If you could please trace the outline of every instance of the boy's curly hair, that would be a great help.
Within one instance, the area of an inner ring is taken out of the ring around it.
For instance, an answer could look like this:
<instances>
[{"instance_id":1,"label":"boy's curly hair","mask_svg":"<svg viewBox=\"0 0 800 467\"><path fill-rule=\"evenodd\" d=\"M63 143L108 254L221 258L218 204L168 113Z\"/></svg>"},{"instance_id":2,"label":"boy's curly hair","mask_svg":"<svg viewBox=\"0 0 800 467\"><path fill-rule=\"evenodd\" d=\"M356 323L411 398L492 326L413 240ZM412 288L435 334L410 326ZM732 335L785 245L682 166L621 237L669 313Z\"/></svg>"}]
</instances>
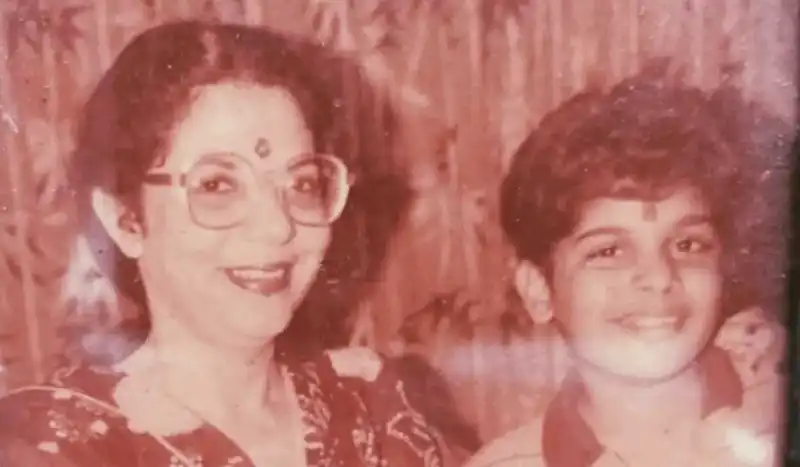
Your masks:
<instances>
[{"instance_id":1,"label":"boy's curly hair","mask_svg":"<svg viewBox=\"0 0 800 467\"><path fill-rule=\"evenodd\" d=\"M768 258L765 249L780 250L781 236L765 235L769 231L780 234L780 220L773 216L787 204L782 199L785 185L774 176L786 176L775 163L775 159L755 137L759 135L757 123L764 123L755 106L746 104L740 93L728 86L711 93L670 81L649 68L606 91L590 90L575 96L546 116L518 149L501 188L501 225L520 258L534 263L549 275L551 254L555 245L574 230L584 204L598 196L655 200L664 198L679 188L692 187L701 192L711 212L712 220L723 243L723 269L728 291L736 290L736 308L758 304L775 288L775 271L767 272L769 280L752 269L757 266L771 268L770 262L781 258Z\"/></svg>"}]
</instances>

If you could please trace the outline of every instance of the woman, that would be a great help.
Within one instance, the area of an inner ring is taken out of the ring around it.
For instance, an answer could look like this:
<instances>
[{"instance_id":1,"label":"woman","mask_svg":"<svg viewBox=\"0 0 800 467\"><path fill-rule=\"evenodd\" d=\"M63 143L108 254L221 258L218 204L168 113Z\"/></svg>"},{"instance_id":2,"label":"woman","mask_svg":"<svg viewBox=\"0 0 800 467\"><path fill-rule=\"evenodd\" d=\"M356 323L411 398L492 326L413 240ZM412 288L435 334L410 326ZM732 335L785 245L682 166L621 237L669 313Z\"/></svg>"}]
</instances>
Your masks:
<instances>
[{"instance_id":1,"label":"woman","mask_svg":"<svg viewBox=\"0 0 800 467\"><path fill-rule=\"evenodd\" d=\"M180 22L156 27L141 34L124 49L87 103L78 131L73 171L80 205L90 222L87 235L94 236L92 221L113 240L114 251L129 261L117 265L111 276L119 280L136 272L147 297L149 333L132 354L110 365L97 362L62 370L46 385L21 389L0 402L0 465L7 466L63 465L76 467L405 465L434 466L442 464L438 442L423 418L407 402L402 385L376 356L356 349L301 361L275 345L317 276L331 240L331 226L343 212L353 178L340 154L329 156L329 150L344 147L340 105L326 89L325 70L311 57L321 50L263 30L241 26ZM127 281L118 285L130 293L139 284Z\"/></svg>"}]
</instances>

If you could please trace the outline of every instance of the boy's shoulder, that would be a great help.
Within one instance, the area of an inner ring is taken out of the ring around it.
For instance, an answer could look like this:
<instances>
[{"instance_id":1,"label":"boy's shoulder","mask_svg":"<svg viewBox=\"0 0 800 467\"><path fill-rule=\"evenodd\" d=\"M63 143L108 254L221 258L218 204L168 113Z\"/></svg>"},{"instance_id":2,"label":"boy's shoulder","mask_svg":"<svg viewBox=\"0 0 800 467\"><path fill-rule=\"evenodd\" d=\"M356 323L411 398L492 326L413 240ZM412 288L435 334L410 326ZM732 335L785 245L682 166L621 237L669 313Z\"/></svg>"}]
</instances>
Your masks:
<instances>
[{"instance_id":1,"label":"boy's shoulder","mask_svg":"<svg viewBox=\"0 0 800 467\"><path fill-rule=\"evenodd\" d=\"M533 420L491 441L475 454L464 467L537 467L545 465L542 455L542 448L541 444L543 424L543 417L539 416Z\"/></svg>"},{"instance_id":2,"label":"boy's shoulder","mask_svg":"<svg viewBox=\"0 0 800 467\"><path fill-rule=\"evenodd\" d=\"M786 331L780 323L768 318L764 312L758 309L747 309L736 314L723 323L717 335L715 344L726 352L741 381L743 390L742 406L736 411L738 416L760 431L777 428L782 423L784 390L787 382L782 366L786 351Z\"/></svg>"}]
</instances>

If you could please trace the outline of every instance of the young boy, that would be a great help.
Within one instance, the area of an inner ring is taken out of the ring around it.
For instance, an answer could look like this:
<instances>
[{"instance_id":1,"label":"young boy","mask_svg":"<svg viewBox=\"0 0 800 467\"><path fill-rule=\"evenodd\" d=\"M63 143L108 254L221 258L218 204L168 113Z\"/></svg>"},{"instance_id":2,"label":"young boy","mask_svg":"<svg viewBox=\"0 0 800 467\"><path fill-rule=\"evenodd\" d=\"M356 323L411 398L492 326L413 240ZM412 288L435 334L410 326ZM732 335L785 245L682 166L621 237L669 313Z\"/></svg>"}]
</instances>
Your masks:
<instances>
[{"instance_id":1,"label":"young boy","mask_svg":"<svg viewBox=\"0 0 800 467\"><path fill-rule=\"evenodd\" d=\"M749 211L759 193L757 159L738 138L748 134L731 123L743 122L724 101L739 97L729 92L711 96L695 89L655 82L644 76L629 79L607 92L586 92L572 99L544 118L537 130L520 146L501 190L502 226L520 258L515 284L534 322L553 322L563 334L573 357L573 367L541 418L491 442L468 463L468 467L511 466L581 467L622 466L644 467L770 465L777 448L781 406L778 395L751 400L729 352L714 342L723 321L737 311L759 306L758 278L746 278L749 243L757 239L755 217L766 213ZM761 333L741 332L761 338L780 328L756 319ZM774 362L758 371L771 375L773 393L780 388ZM738 328L731 329L724 341L735 342Z\"/></svg>"}]
</instances>

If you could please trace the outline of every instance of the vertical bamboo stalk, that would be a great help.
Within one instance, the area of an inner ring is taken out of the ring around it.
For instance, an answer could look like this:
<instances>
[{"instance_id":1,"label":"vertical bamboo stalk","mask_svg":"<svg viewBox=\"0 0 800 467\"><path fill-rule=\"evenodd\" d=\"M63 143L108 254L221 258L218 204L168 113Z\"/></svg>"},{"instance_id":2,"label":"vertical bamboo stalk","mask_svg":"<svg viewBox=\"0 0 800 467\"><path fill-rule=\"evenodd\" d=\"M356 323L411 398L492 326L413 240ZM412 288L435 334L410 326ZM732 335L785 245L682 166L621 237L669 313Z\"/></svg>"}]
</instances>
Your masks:
<instances>
[{"instance_id":1,"label":"vertical bamboo stalk","mask_svg":"<svg viewBox=\"0 0 800 467\"><path fill-rule=\"evenodd\" d=\"M501 116L502 120L501 142L502 172L506 172L510 164L515 147L523 140L527 131L529 105L523 104L526 98L527 80L526 51L522 43L521 19L507 18L504 24L504 30L506 38L507 53L506 57L507 65L504 94L503 105Z\"/></svg>"},{"instance_id":2,"label":"vertical bamboo stalk","mask_svg":"<svg viewBox=\"0 0 800 467\"><path fill-rule=\"evenodd\" d=\"M95 80L99 78L111 65L114 59L112 41L112 36L110 24L114 15L109 9L113 8L114 0L96 0L93 5L94 16L95 36L94 45L88 48L95 49ZM88 306L86 297L87 293L84 289L91 286L86 278L86 271L81 271L81 276L78 280L82 282L72 293L76 293L81 297L80 306ZM90 249L104 248L108 245L93 245L89 243L89 237L78 231L78 236L83 236L85 244L88 248L85 258L91 257ZM71 261L82 262L78 249L73 249ZM100 270L99 265L94 264L92 259L89 268ZM111 285L111 292L116 297L117 290ZM114 307L113 313L121 313L120 308ZM86 83L91 87L95 83ZM83 310L77 309L78 314ZM110 263L104 266L112 266ZM76 266L72 265L71 270Z\"/></svg>"},{"instance_id":3,"label":"vertical bamboo stalk","mask_svg":"<svg viewBox=\"0 0 800 467\"><path fill-rule=\"evenodd\" d=\"M704 16L704 11L707 3L703 0L690 0L692 6L689 18L689 29L690 43L689 52L691 55L690 59L692 64L692 76L693 84L703 87L705 78L704 67L704 62L706 57L704 57L704 37L705 33Z\"/></svg>"},{"instance_id":4,"label":"vertical bamboo stalk","mask_svg":"<svg viewBox=\"0 0 800 467\"><path fill-rule=\"evenodd\" d=\"M385 261L385 280L379 282L388 285L382 289L387 307L391 312L391 321L387 322L386 317L382 320L370 308L370 338L375 346L380 344L381 339L390 341L394 339L397 331L403 323L408 308L405 304L405 283L401 279L408 262L390 261ZM392 242L387 252L387 257L401 259L401 255L394 256L397 252L398 243Z\"/></svg>"},{"instance_id":5,"label":"vertical bamboo stalk","mask_svg":"<svg viewBox=\"0 0 800 467\"><path fill-rule=\"evenodd\" d=\"M578 91L583 87L584 80L586 73L586 50L583 39L586 32L585 24L583 21L582 9L575 0L567 2L569 7L566 10L565 19L566 24L569 29L569 54L568 58L569 80L569 96Z\"/></svg>"},{"instance_id":6,"label":"vertical bamboo stalk","mask_svg":"<svg viewBox=\"0 0 800 467\"><path fill-rule=\"evenodd\" d=\"M47 125L46 130L49 134L45 136L44 154L38 157L57 157L59 150L58 144L59 122L59 110L61 102L59 90L60 84L58 78L61 74L56 60L53 38L48 34L43 34L41 55L43 76L46 81L46 100L45 110ZM44 335L53 335L54 327L54 314L49 311L52 307L47 307L48 311L42 310L40 314L44 321L41 325L48 330L40 329ZM43 375L46 371L46 355L51 355L55 349L50 349L48 345L53 340L44 338L41 343L44 360L41 362ZM52 202L53 193L44 193L44 200L35 200L34 206L44 202ZM52 11L48 0L39 0L40 7L46 11ZM48 170L54 170L55 165L47 163ZM52 174L41 174L46 177ZM39 233L32 232L33 236Z\"/></svg>"},{"instance_id":7,"label":"vertical bamboo stalk","mask_svg":"<svg viewBox=\"0 0 800 467\"><path fill-rule=\"evenodd\" d=\"M611 39L610 61L612 81L615 82L621 79L625 70L623 65L628 48L628 44L625 41L625 37L621 33L625 27L624 22L625 18L619 2L615 0L608 3L606 7L611 10L611 20L607 28L603 33L609 35Z\"/></svg>"},{"instance_id":8,"label":"vertical bamboo stalk","mask_svg":"<svg viewBox=\"0 0 800 467\"><path fill-rule=\"evenodd\" d=\"M243 0L244 8L244 23L252 25L260 25L264 24L264 11L263 4L264 0Z\"/></svg>"},{"instance_id":9,"label":"vertical bamboo stalk","mask_svg":"<svg viewBox=\"0 0 800 467\"><path fill-rule=\"evenodd\" d=\"M539 391L533 382L531 367L537 365L536 357L529 352L530 347L537 344L531 341L531 335L519 335L513 332L509 339L506 349L506 354L509 361L509 374L512 377L510 386L513 388L512 395L515 393L523 400L528 399ZM515 418L514 422L520 422L519 418ZM528 415L526 411L523 415Z\"/></svg>"},{"instance_id":10,"label":"vertical bamboo stalk","mask_svg":"<svg viewBox=\"0 0 800 467\"><path fill-rule=\"evenodd\" d=\"M762 35L763 39L761 49L765 52L762 70L765 70L762 91L764 101L770 108L774 108L775 114L787 118L792 118L796 107L796 92L792 91L795 81L792 75L797 73L796 32L790 35L786 33L796 16L784 15L791 9L786 7L778 0L771 0L763 5L764 11L760 24L764 25Z\"/></svg>"},{"instance_id":11,"label":"vertical bamboo stalk","mask_svg":"<svg viewBox=\"0 0 800 467\"><path fill-rule=\"evenodd\" d=\"M9 182L12 188L13 219L17 229L16 240L16 252L20 262L21 288L27 341L31 364L31 370L34 380L38 382L44 379L44 355L41 336L41 325L36 294L36 287L33 277L33 258L28 248L26 240L29 234L28 216L26 215L24 169L22 165L22 157L18 137L7 127L2 130L4 147L8 158ZM19 118L18 107L13 100L15 95L12 85L13 75L9 67L10 62L8 45L5 41L6 36L2 34L2 53L5 58L0 66L0 104L8 115ZM0 17L6 17L6 2L1 2L0 7Z\"/></svg>"},{"instance_id":12,"label":"vertical bamboo stalk","mask_svg":"<svg viewBox=\"0 0 800 467\"><path fill-rule=\"evenodd\" d=\"M191 18L196 16L193 6L196 6L197 2L193 4L190 0L179 0L177 1L179 16L181 18ZM214 5L215 9L216 11L216 5Z\"/></svg>"},{"instance_id":13,"label":"vertical bamboo stalk","mask_svg":"<svg viewBox=\"0 0 800 467\"><path fill-rule=\"evenodd\" d=\"M358 87L358 81L359 77L352 74L357 72L347 66L343 71L342 82L345 87L344 91L345 101L349 104L347 108L352 112L346 117L348 121L348 132L353 146L348 148L353 154L361 154L360 139L360 119L365 118L359 111L361 110L360 93ZM366 221L362 215L358 219L356 237L359 243L359 263L363 265L367 263L369 254L366 242L368 237ZM350 21L356 14L350 9L355 7L349 2L345 2L341 5L340 20L343 28L347 28L347 31L342 31L344 37L349 37L351 41L356 41L359 36L349 29L355 26ZM361 306L359 311L368 317L370 323L368 327L374 330L374 311L371 301L367 299ZM361 44L351 43L347 47L353 50L360 50ZM391 310L388 312L393 315L400 310Z\"/></svg>"},{"instance_id":14,"label":"vertical bamboo stalk","mask_svg":"<svg viewBox=\"0 0 800 467\"><path fill-rule=\"evenodd\" d=\"M96 47L98 62L98 75L104 72L111 64L113 60L111 42L111 36L109 28L109 2L114 0L96 0L93 5L96 31Z\"/></svg>"},{"instance_id":15,"label":"vertical bamboo stalk","mask_svg":"<svg viewBox=\"0 0 800 467\"><path fill-rule=\"evenodd\" d=\"M669 26L672 20L670 16L669 12L664 3L658 2L648 2L646 12L654 26L650 32L652 39L652 53L655 55L662 55L670 53L668 50L669 34Z\"/></svg>"},{"instance_id":16,"label":"vertical bamboo stalk","mask_svg":"<svg viewBox=\"0 0 800 467\"><path fill-rule=\"evenodd\" d=\"M597 82L590 83L593 85L601 84L604 80L604 76L603 65L600 61L599 47L600 41L600 36L603 32L603 26L598 17L598 4L599 0L585 0L586 4L581 10L584 17L583 23L584 27L584 40L582 46L587 57L585 64L587 67L587 75L584 84L588 84L590 79Z\"/></svg>"},{"instance_id":17,"label":"vertical bamboo stalk","mask_svg":"<svg viewBox=\"0 0 800 467\"><path fill-rule=\"evenodd\" d=\"M761 52L758 48L757 29L757 22L756 17L759 0L745 0L741 6L741 14L746 24L746 34L743 46L743 56L745 60L745 67L743 79L743 87L748 97L753 97L755 85L758 70L757 55Z\"/></svg>"},{"instance_id":18,"label":"vertical bamboo stalk","mask_svg":"<svg viewBox=\"0 0 800 467\"><path fill-rule=\"evenodd\" d=\"M706 81L713 86L718 86L721 81L721 68L723 64L728 62L728 48L725 43L725 31L723 25L726 18L725 3L720 3L706 4L704 10L703 15L705 26L704 53L708 59L705 60L704 73Z\"/></svg>"},{"instance_id":19,"label":"vertical bamboo stalk","mask_svg":"<svg viewBox=\"0 0 800 467\"><path fill-rule=\"evenodd\" d=\"M484 117L484 90L485 22L481 12L481 0L470 0L466 21L468 42L470 90L469 122L470 128L485 124ZM495 342L489 335L492 329L479 327L476 331L472 347L472 356L474 373L480 380L475 386L474 398L477 409L476 418L479 426L490 429L492 418L490 414L488 384L489 386L491 366L486 362L486 345L490 346ZM480 287L481 281L479 258L475 247L476 243L472 230L459 237L465 268L467 286L471 289ZM454 177L455 191L458 195L457 200L457 220L463 227L473 227L465 224L464 196L461 177ZM484 141L474 139L474 135L469 135L467 141L482 144ZM463 158L459 161L454 159L453 163L467 164L469 162ZM469 151L465 154L475 157L475 151ZM448 120L451 124L456 122L455 118Z\"/></svg>"},{"instance_id":20,"label":"vertical bamboo stalk","mask_svg":"<svg viewBox=\"0 0 800 467\"><path fill-rule=\"evenodd\" d=\"M724 0L721 29L721 34L724 40L728 42L729 46L726 51L726 55L723 59L730 63L734 63L742 59L741 54L741 45L742 37L745 33L740 16L740 9L736 7L737 0Z\"/></svg>"},{"instance_id":21,"label":"vertical bamboo stalk","mask_svg":"<svg viewBox=\"0 0 800 467\"><path fill-rule=\"evenodd\" d=\"M627 36L628 50L628 64L626 72L629 74L634 74L641 64L642 59L641 55L640 32L639 0L627 0L625 5L626 9Z\"/></svg>"},{"instance_id":22,"label":"vertical bamboo stalk","mask_svg":"<svg viewBox=\"0 0 800 467\"><path fill-rule=\"evenodd\" d=\"M468 49L470 70L469 75L470 92L469 97L469 113L466 124L467 128L481 127L485 124L483 108L484 87L483 63L486 44L484 38L484 20L481 15L480 0L468 0L468 14L466 18L467 34L469 41ZM459 166L458 177L454 173L455 191L458 195L456 207L456 217L463 233L459 239L464 263L467 287L479 287L481 282L480 267L477 253L474 247L472 232L466 224L463 187L464 179L461 175L465 173L469 174L469 170L459 170L471 163L463 155L475 157L475 151L464 151L460 160L452 161ZM468 134L461 140L471 144L482 143L481 139L476 139L474 134ZM456 119L448 119L449 125L456 123Z\"/></svg>"},{"instance_id":23,"label":"vertical bamboo stalk","mask_svg":"<svg viewBox=\"0 0 800 467\"><path fill-rule=\"evenodd\" d=\"M440 71L439 76L440 93L442 102L444 122L447 129L454 124L456 118L455 99L453 92L453 81L451 74L453 69L448 37L447 25L439 23L436 31L437 59L436 63ZM480 370L476 365L476 343L474 339L470 344L470 348L472 375L472 380L469 385L471 391L472 401L471 405L473 409L476 423L480 428L484 424L480 408L483 401L478 399L480 380L477 376ZM438 260L440 266L444 263L455 248L453 234L450 230L452 223L451 212L446 212L447 219L441 219L440 225L447 229L442 236L443 242ZM459 168L454 149L450 144L446 149L446 158L450 177L448 181L451 185L448 189L458 193Z\"/></svg>"},{"instance_id":24,"label":"vertical bamboo stalk","mask_svg":"<svg viewBox=\"0 0 800 467\"><path fill-rule=\"evenodd\" d=\"M427 43L431 33L432 5L430 0L422 1L416 13L416 21L410 21L414 28L414 32L408 48L409 51L407 55L405 71L398 80L399 86L414 85L419 75L421 62L425 52Z\"/></svg>"},{"instance_id":25,"label":"vertical bamboo stalk","mask_svg":"<svg viewBox=\"0 0 800 467\"><path fill-rule=\"evenodd\" d=\"M552 97L551 106L556 105L563 100L562 89L562 81L564 57L565 52L563 43L564 37L564 28L562 4L562 0L549 0L546 2L550 21L548 29L551 35L551 62L549 63L551 76L551 88Z\"/></svg>"},{"instance_id":26,"label":"vertical bamboo stalk","mask_svg":"<svg viewBox=\"0 0 800 467\"><path fill-rule=\"evenodd\" d=\"M448 42L448 30L441 24L437 32L438 64L440 71L440 83L445 125L448 130L455 122L454 96L452 86L452 80L451 76L452 64ZM449 176L448 182L454 193L458 191L459 168L454 149L452 144L448 144L445 150ZM439 258L440 266L447 259L454 249L452 232L448 230L443 236L445 241ZM449 229L452 221L450 212L446 212L445 217L440 224Z\"/></svg>"},{"instance_id":27,"label":"vertical bamboo stalk","mask_svg":"<svg viewBox=\"0 0 800 467\"><path fill-rule=\"evenodd\" d=\"M532 76L531 82L532 88L534 121L538 121L541 117L543 112L548 108L550 104L547 77L548 79L549 73L546 69L547 46L546 41L547 27L546 6L544 2L534 2L529 10L530 14L534 18L529 22L533 25L528 33L532 35L530 39L532 43L532 54L531 67L528 71Z\"/></svg>"},{"instance_id":28,"label":"vertical bamboo stalk","mask_svg":"<svg viewBox=\"0 0 800 467\"><path fill-rule=\"evenodd\" d=\"M469 42L471 88L470 92L472 116L474 118L481 115L484 76L483 75L483 62L485 49L484 36L484 25L485 21L481 14L481 2L486 0L466 0L468 12L467 19L467 31Z\"/></svg>"},{"instance_id":29,"label":"vertical bamboo stalk","mask_svg":"<svg viewBox=\"0 0 800 467\"><path fill-rule=\"evenodd\" d=\"M0 348L0 397L3 397L10 390L8 368L3 364L4 360L2 352L2 348Z\"/></svg>"}]
</instances>

